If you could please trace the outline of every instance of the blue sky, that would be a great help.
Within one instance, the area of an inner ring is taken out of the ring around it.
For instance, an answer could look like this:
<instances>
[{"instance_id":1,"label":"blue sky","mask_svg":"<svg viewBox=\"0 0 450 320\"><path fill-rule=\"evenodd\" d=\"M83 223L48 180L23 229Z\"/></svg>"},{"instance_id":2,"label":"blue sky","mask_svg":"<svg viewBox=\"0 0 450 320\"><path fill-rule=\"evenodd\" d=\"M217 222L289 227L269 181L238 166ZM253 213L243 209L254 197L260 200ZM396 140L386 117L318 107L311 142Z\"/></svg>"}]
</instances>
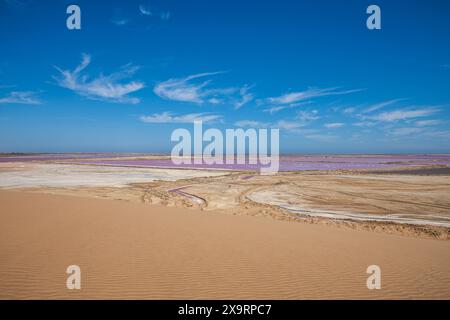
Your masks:
<instances>
[{"instance_id":1,"label":"blue sky","mask_svg":"<svg viewBox=\"0 0 450 320\"><path fill-rule=\"evenodd\" d=\"M64 1L0 0L0 152L89 152L93 151L138 152L167 152L171 150L170 133L177 127L191 128L193 119L202 119L207 126L220 128L280 128L280 151L288 153L363 153L449 152L450 141L450 1L367 1L357 0L281 1ZM382 30L366 29L366 7L375 3L381 7ZM68 30L66 26L66 9L72 3L81 7L81 30Z\"/></svg>"}]
</instances>

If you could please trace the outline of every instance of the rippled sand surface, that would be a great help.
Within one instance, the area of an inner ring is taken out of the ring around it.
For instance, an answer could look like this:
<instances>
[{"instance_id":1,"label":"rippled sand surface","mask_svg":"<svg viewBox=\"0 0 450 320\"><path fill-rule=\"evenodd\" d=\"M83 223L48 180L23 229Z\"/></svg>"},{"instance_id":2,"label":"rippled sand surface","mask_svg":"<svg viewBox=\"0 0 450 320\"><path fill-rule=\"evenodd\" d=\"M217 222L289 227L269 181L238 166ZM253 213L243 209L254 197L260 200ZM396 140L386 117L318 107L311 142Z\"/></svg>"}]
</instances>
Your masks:
<instances>
[{"instance_id":1,"label":"rippled sand surface","mask_svg":"<svg viewBox=\"0 0 450 320\"><path fill-rule=\"evenodd\" d=\"M205 298L266 299L341 298L450 298L450 241L424 239L344 229L322 225L283 222L265 217L236 216L203 212L196 210L163 207L148 204L13 191L0 191L0 298L36 299L41 298L127 298L162 299L167 298L184 299ZM80 265L82 274L81 291L66 290L66 267L73 264ZM373 264L380 265L382 274L382 290L368 290L366 286L366 268Z\"/></svg>"}]
</instances>

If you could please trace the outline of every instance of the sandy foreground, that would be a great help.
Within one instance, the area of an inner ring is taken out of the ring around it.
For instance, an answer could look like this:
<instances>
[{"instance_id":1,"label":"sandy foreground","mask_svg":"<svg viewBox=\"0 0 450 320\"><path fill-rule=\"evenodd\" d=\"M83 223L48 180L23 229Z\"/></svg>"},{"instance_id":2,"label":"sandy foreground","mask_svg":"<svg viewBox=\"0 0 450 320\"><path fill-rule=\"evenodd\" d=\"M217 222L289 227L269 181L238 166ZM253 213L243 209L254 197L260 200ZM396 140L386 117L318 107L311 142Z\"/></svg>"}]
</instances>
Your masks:
<instances>
[{"instance_id":1,"label":"sandy foreground","mask_svg":"<svg viewBox=\"0 0 450 320\"><path fill-rule=\"evenodd\" d=\"M220 214L192 209L166 207L141 203L14 191L0 191L0 299L16 298L23 299L51 298L74 299L80 298L155 299L243 299L384 298L439 298L450 299L450 241L427 239L377 233L325 225L287 222L265 217ZM82 274L82 290L66 290L66 267L73 264L80 265ZM380 265L382 276L382 290L368 290L366 286L366 268L372 264Z\"/></svg>"}]
</instances>

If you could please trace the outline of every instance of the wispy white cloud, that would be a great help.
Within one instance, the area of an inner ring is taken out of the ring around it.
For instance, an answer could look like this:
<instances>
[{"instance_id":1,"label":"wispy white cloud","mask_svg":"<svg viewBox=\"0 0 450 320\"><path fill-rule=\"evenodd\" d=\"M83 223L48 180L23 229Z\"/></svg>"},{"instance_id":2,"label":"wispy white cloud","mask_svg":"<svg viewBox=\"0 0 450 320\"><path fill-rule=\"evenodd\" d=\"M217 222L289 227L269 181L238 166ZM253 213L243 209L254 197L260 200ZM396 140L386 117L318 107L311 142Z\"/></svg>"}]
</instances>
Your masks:
<instances>
[{"instance_id":1,"label":"wispy white cloud","mask_svg":"<svg viewBox=\"0 0 450 320\"><path fill-rule=\"evenodd\" d=\"M363 127L372 127L376 125L377 123L378 122L368 121L361 121L359 122L353 123L354 126Z\"/></svg>"},{"instance_id":2,"label":"wispy white cloud","mask_svg":"<svg viewBox=\"0 0 450 320\"><path fill-rule=\"evenodd\" d=\"M153 14L151 10L149 10L151 9L144 6L145 5L140 4L139 6L139 10L141 14L151 16Z\"/></svg>"},{"instance_id":3,"label":"wispy white cloud","mask_svg":"<svg viewBox=\"0 0 450 320\"><path fill-rule=\"evenodd\" d=\"M285 109L289 108L291 105L287 106L276 106L264 109L263 108L263 112L267 112L271 114L278 112Z\"/></svg>"},{"instance_id":4,"label":"wispy white cloud","mask_svg":"<svg viewBox=\"0 0 450 320\"><path fill-rule=\"evenodd\" d=\"M405 109L400 109L391 111L383 112L379 114L372 116L366 118L368 119L385 122L393 122L401 120L405 120L429 116L434 114L440 111L440 109L433 107L423 107L425 108Z\"/></svg>"},{"instance_id":5,"label":"wispy white cloud","mask_svg":"<svg viewBox=\"0 0 450 320\"><path fill-rule=\"evenodd\" d=\"M420 120L415 122L415 125L420 127L427 126L433 126L441 124L443 122L440 120Z\"/></svg>"},{"instance_id":6,"label":"wispy white cloud","mask_svg":"<svg viewBox=\"0 0 450 320\"><path fill-rule=\"evenodd\" d=\"M345 108L342 112L345 114L354 114L352 113L356 112L357 109L354 107L347 107L349 108Z\"/></svg>"},{"instance_id":7,"label":"wispy white cloud","mask_svg":"<svg viewBox=\"0 0 450 320\"><path fill-rule=\"evenodd\" d=\"M301 121L291 120L280 120L272 122L265 122L250 120L242 120L236 122L235 126L239 127L248 128L275 128L293 134L300 135L305 138L311 140L323 142L332 142L336 140L338 136L327 134L323 134L318 130L310 128L304 127L307 125Z\"/></svg>"},{"instance_id":8,"label":"wispy white cloud","mask_svg":"<svg viewBox=\"0 0 450 320\"><path fill-rule=\"evenodd\" d=\"M205 102L206 97L214 96L215 91L206 88L211 81L211 80L202 81L201 83L192 83L192 80L203 78L219 74L224 72L210 72L208 73L202 73L193 75L183 78L174 78L158 83L154 88L154 93L163 98L176 101L185 102L189 102L201 104Z\"/></svg>"},{"instance_id":9,"label":"wispy white cloud","mask_svg":"<svg viewBox=\"0 0 450 320\"><path fill-rule=\"evenodd\" d=\"M305 102L291 103L293 104L284 105L280 105L274 106L264 109L263 108L263 112L267 112L271 114L287 109L291 109L306 105L310 104L313 102L311 101L303 101Z\"/></svg>"},{"instance_id":10,"label":"wispy white cloud","mask_svg":"<svg viewBox=\"0 0 450 320\"><path fill-rule=\"evenodd\" d=\"M205 123L210 122L221 120L222 116L216 114L204 113L193 113L181 115L174 115L169 112L164 112L162 113L157 113L152 115L146 116L141 116L140 119L142 122L149 123L191 123L195 121L201 121Z\"/></svg>"},{"instance_id":11,"label":"wispy white cloud","mask_svg":"<svg viewBox=\"0 0 450 320\"><path fill-rule=\"evenodd\" d=\"M141 101L137 98L128 95L145 87L144 83L139 81L134 81L124 82L123 80L132 77L139 67L128 64L122 67L119 71L106 75L101 75L96 78L90 78L87 74L83 73L84 69L91 63L91 56L83 53L81 63L73 70L63 70L57 67L56 68L60 73L59 77L53 77L59 86L69 89L84 97L95 100L103 100L118 103L128 103L135 104Z\"/></svg>"},{"instance_id":12,"label":"wispy white cloud","mask_svg":"<svg viewBox=\"0 0 450 320\"><path fill-rule=\"evenodd\" d=\"M297 117L295 117L303 123L306 123L314 121L320 119L319 113L318 110L310 110L312 111L306 110L302 110L297 113Z\"/></svg>"},{"instance_id":13,"label":"wispy white cloud","mask_svg":"<svg viewBox=\"0 0 450 320\"><path fill-rule=\"evenodd\" d=\"M292 132L298 132L298 130L304 126L304 124L298 121L284 120L283 119L273 122L264 122L252 120L242 120L235 122L235 126L239 127L256 128L268 128L279 129Z\"/></svg>"},{"instance_id":14,"label":"wispy white cloud","mask_svg":"<svg viewBox=\"0 0 450 320\"><path fill-rule=\"evenodd\" d=\"M207 100L209 103L214 105L221 104L223 101L221 99L215 98L211 98Z\"/></svg>"},{"instance_id":15,"label":"wispy white cloud","mask_svg":"<svg viewBox=\"0 0 450 320\"><path fill-rule=\"evenodd\" d=\"M437 138L450 139L450 131L446 130L442 131L434 131L426 132L425 135L433 138Z\"/></svg>"},{"instance_id":16,"label":"wispy white cloud","mask_svg":"<svg viewBox=\"0 0 450 320\"><path fill-rule=\"evenodd\" d=\"M390 131L389 133L395 136L408 136L413 134L417 134L423 132L424 130L423 128L411 127L403 127L399 128L396 128Z\"/></svg>"},{"instance_id":17,"label":"wispy white cloud","mask_svg":"<svg viewBox=\"0 0 450 320\"><path fill-rule=\"evenodd\" d=\"M344 123L327 123L323 126L329 129L335 129L340 128L344 126Z\"/></svg>"},{"instance_id":18,"label":"wispy white cloud","mask_svg":"<svg viewBox=\"0 0 450 320\"><path fill-rule=\"evenodd\" d=\"M27 91L14 91L10 93L7 96L0 98L0 104L26 104L35 105L43 103L36 97L36 93L35 92Z\"/></svg>"},{"instance_id":19,"label":"wispy white cloud","mask_svg":"<svg viewBox=\"0 0 450 320\"><path fill-rule=\"evenodd\" d=\"M269 122L263 122L252 120L240 120L236 122L235 121L235 126L240 127L263 128L269 128L273 125Z\"/></svg>"},{"instance_id":20,"label":"wispy white cloud","mask_svg":"<svg viewBox=\"0 0 450 320\"><path fill-rule=\"evenodd\" d=\"M162 11L143 4L140 4L139 6L139 10L142 15L153 17L158 17L162 20L166 20L170 19L171 15L170 11Z\"/></svg>"},{"instance_id":21,"label":"wispy white cloud","mask_svg":"<svg viewBox=\"0 0 450 320\"><path fill-rule=\"evenodd\" d=\"M239 90L239 94L240 96L238 100L234 103L235 109L239 109L254 99L254 95L248 91L252 88L251 87L245 86Z\"/></svg>"},{"instance_id":22,"label":"wispy white cloud","mask_svg":"<svg viewBox=\"0 0 450 320\"><path fill-rule=\"evenodd\" d=\"M357 92L362 91L362 89L346 90L338 90L341 88L335 87L333 88L326 88L322 89L318 88L310 88L305 91L297 92L292 92L284 94L280 96L267 98L264 102L271 104L289 104L297 102L315 98L325 96L339 95L343 95Z\"/></svg>"},{"instance_id":23,"label":"wispy white cloud","mask_svg":"<svg viewBox=\"0 0 450 320\"><path fill-rule=\"evenodd\" d=\"M273 127L290 131L294 131L306 125L297 121L283 120L279 120L273 124Z\"/></svg>"},{"instance_id":24,"label":"wispy white cloud","mask_svg":"<svg viewBox=\"0 0 450 320\"><path fill-rule=\"evenodd\" d=\"M361 113L370 113L385 107L396 103L405 99L391 99L393 100L384 101L379 103L373 104L365 108Z\"/></svg>"},{"instance_id":25,"label":"wispy white cloud","mask_svg":"<svg viewBox=\"0 0 450 320\"><path fill-rule=\"evenodd\" d=\"M240 88L233 87L221 88L214 88L210 85L212 84L211 76L226 73L222 71L218 72L211 72L192 75L182 78L174 78L158 83L154 88L154 93L160 97L165 99L182 102L187 102L201 104L208 102L212 104L219 104L228 103L232 105L237 109L241 108L246 104L253 100L254 96L248 91L252 88L248 86L244 86ZM202 81L197 80L202 79Z\"/></svg>"}]
</instances>

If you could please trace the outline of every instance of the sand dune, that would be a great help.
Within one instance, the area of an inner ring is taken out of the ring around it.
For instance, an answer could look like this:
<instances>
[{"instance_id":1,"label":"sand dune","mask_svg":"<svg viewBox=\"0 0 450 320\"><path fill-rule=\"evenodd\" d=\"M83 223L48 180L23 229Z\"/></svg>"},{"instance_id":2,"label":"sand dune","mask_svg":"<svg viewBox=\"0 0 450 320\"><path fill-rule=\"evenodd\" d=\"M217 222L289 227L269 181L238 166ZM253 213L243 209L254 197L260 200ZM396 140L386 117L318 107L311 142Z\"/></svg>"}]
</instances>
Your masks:
<instances>
[{"instance_id":1,"label":"sand dune","mask_svg":"<svg viewBox=\"0 0 450 320\"><path fill-rule=\"evenodd\" d=\"M161 299L166 298L184 299L205 298L265 299L340 298L438 298L450 299L450 242L399 236L344 229L328 226L285 222L263 217L225 215L178 208L170 208L138 203L0 190L0 299L21 298L25 299L46 298L127 298ZM72 264L80 265L82 273L82 290L66 290L66 267ZM368 290L366 286L366 267L372 264L380 265L382 273L382 290Z\"/></svg>"}]
</instances>

